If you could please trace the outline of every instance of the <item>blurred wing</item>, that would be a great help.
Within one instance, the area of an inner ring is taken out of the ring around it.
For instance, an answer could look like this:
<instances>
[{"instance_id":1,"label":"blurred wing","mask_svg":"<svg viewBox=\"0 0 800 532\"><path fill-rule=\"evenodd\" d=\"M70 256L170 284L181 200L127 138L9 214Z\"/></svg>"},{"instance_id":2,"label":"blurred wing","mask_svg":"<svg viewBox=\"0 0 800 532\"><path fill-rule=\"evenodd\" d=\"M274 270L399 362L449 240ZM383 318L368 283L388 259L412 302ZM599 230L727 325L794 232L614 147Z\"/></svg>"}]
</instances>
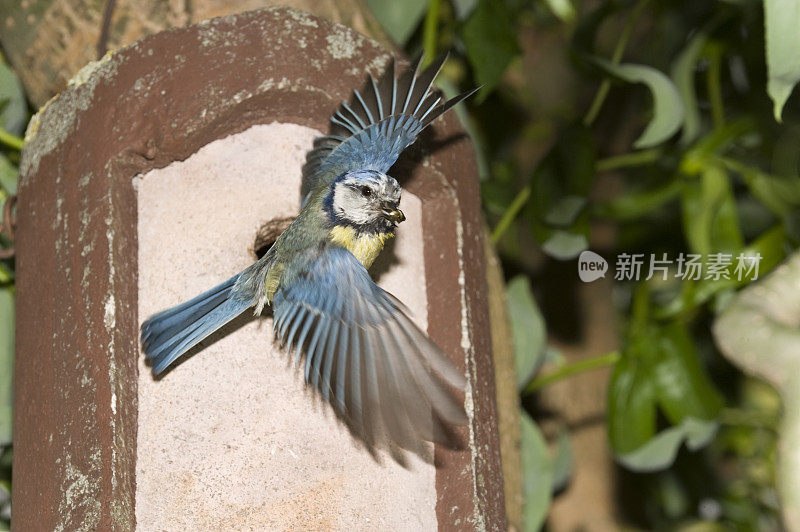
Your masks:
<instances>
[{"instance_id":1,"label":"blurred wing","mask_svg":"<svg viewBox=\"0 0 800 532\"><path fill-rule=\"evenodd\" d=\"M394 62L378 83L371 76L363 95L355 90L351 103L344 102L331 118L337 133L317 138L313 150L309 152L303 171L302 198L320 183L329 182L348 170L365 169L387 172L395 162L403 150L415 141L419 133L436 118L477 90L470 91L443 102L442 97L431 85L447 58L446 54L418 75L419 60L397 80Z\"/></svg>"},{"instance_id":2,"label":"blurred wing","mask_svg":"<svg viewBox=\"0 0 800 532\"><path fill-rule=\"evenodd\" d=\"M274 301L274 329L282 344L295 349L297 362L304 356L305 378L347 423L354 435L362 440L372 452L388 439L389 443L415 452L419 450L421 440L453 445L447 425L460 425L466 422L463 406L452 397L446 385L463 390L465 379L439 349L407 316L397 300L374 283L367 272L352 254L343 248L331 246L300 275L276 293Z\"/></svg>"}]
</instances>

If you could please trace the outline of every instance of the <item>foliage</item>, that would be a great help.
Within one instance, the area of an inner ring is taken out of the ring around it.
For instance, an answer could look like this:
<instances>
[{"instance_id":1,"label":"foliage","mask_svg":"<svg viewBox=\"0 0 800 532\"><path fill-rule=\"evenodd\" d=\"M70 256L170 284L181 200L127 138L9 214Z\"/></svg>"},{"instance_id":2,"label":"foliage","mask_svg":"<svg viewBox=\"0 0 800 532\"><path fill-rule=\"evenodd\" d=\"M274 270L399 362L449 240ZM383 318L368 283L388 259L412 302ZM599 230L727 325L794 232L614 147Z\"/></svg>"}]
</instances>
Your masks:
<instances>
[{"instance_id":1,"label":"foliage","mask_svg":"<svg viewBox=\"0 0 800 532\"><path fill-rule=\"evenodd\" d=\"M547 444L540 430L527 414L523 412L521 416L521 460L524 473L523 482L523 494L525 498L524 517L527 526L534 529L538 528L544 523L551 498L552 472L551 462L549 458Z\"/></svg>"},{"instance_id":2,"label":"foliage","mask_svg":"<svg viewBox=\"0 0 800 532\"><path fill-rule=\"evenodd\" d=\"M644 83L649 89L653 98L653 116L645 129L637 140L633 144L633 148L638 149L647 148L659 145L674 135L682 127L685 111L679 91L667 75L655 68L644 65L630 64L617 64L601 58L596 58L592 61L613 76L630 83Z\"/></svg>"},{"instance_id":3,"label":"foliage","mask_svg":"<svg viewBox=\"0 0 800 532\"><path fill-rule=\"evenodd\" d=\"M0 530L6 530L10 525L11 466L12 445L12 413L13 391L12 386L14 343L14 316L13 259L0 259ZM17 137L23 130L29 118L28 107L20 82L12 70L0 60L0 100L2 107L0 114L0 214L10 195L16 193L18 171L15 163L19 160L19 150L22 145L22 139ZM4 234L0 239L0 248L7 248L14 244L7 241Z\"/></svg>"},{"instance_id":4,"label":"foliage","mask_svg":"<svg viewBox=\"0 0 800 532\"><path fill-rule=\"evenodd\" d=\"M783 108L794 87L800 80L800 56L797 52L800 47L800 34L797 30L800 25L800 4L793 2L785 2L778 0L765 0L764 5L765 9L766 47L768 74L767 90L774 103L774 115L777 121L781 120Z\"/></svg>"},{"instance_id":5,"label":"foliage","mask_svg":"<svg viewBox=\"0 0 800 532\"><path fill-rule=\"evenodd\" d=\"M778 526L774 470L776 409L774 392L728 367L713 346L709 324L736 291L770 272L800 241L800 105L789 96L800 77L800 8L778 0L703 3L659 0L589 2L578 0L427 0L427 10L402 44L410 56L423 52L430 58L444 50L456 51L444 71L446 90L484 85L479 98L470 102L470 128L483 168L482 196L495 243L509 277L508 291L521 391L527 405L535 404L536 391L576 373L611 364L607 413L608 439L628 482L638 485L636 502L622 509L633 523L647 528L684 526L703 522L750 530ZM549 359L541 322L554 310L536 308L534 296L554 268L576 270L575 257L590 247L612 262L614 303L618 312L620 351L578 361ZM527 528L541 527L552 492L550 478L556 458L548 454L542 435L525 413L522 424ZM648 276L649 262L645 259L639 276L619 276L621 256L671 257L672 263ZM702 272L717 271L696 279L682 274L674 259L699 253ZM736 258L760 257L758 272L736 270ZM370 0L370 4L388 28L393 22L380 14L393 1Z\"/></svg>"},{"instance_id":6,"label":"foliage","mask_svg":"<svg viewBox=\"0 0 800 532\"><path fill-rule=\"evenodd\" d=\"M546 335L545 325L540 311L532 295L528 278L524 276L518 276L508 282L507 299L509 314L515 317L511 322L514 345L516 349L516 370L519 387L524 386L538 371L546 361L547 354Z\"/></svg>"}]
</instances>

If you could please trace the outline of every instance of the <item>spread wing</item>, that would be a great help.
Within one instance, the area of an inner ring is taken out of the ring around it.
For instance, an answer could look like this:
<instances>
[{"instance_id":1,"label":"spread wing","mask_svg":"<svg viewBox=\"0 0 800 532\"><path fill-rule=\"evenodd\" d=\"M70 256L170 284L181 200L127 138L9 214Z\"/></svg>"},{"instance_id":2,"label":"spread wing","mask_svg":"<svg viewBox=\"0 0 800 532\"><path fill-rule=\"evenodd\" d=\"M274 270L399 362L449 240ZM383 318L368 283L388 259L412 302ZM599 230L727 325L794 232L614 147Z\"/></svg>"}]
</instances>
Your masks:
<instances>
[{"instance_id":1,"label":"spread wing","mask_svg":"<svg viewBox=\"0 0 800 532\"><path fill-rule=\"evenodd\" d=\"M305 198L310 190L322 183L328 183L348 170L365 169L387 172L395 162L403 150L415 141L420 132L436 118L477 90L468 91L445 102L432 85L434 80L447 58L446 54L422 72L418 74L419 60L397 80L394 61L378 83L370 76L363 95L356 90L350 103L344 102L331 118L333 125L331 134L316 139L313 150L308 153L306 163L303 168L303 181L301 197Z\"/></svg>"},{"instance_id":2,"label":"spread wing","mask_svg":"<svg viewBox=\"0 0 800 532\"><path fill-rule=\"evenodd\" d=\"M294 349L296 361L304 360L305 378L345 421L353 434L364 442L372 453L376 447L399 448L419 452L421 440L453 445L447 425L458 425L466 422L463 406L451 396L448 386L462 390L466 381L439 349L408 317L399 301L374 283L367 272L351 253L339 246L329 246L301 275L278 290L274 300L274 332L283 345Z\"/></svg>"}]
</instances>

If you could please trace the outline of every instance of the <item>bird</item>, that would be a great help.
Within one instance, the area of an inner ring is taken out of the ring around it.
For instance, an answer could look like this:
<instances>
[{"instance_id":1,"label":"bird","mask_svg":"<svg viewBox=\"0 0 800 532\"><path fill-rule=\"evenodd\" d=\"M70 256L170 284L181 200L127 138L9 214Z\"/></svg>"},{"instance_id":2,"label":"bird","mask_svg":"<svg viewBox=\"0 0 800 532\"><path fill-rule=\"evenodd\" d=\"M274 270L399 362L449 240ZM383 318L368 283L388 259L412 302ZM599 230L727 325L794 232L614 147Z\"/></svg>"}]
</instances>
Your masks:
<instances>
[{"instance_id":1,"label":"bird","mask_svg":"<svg viewBox=\"0 0 800 532\"><path fill-rule=\"evenodd\" d=\"M410 312L399 300L376 284L367 271L405 217L400 207L402 187L388 172L399 157L435 119L478 90L474 89L447 100L432 85L448 56L444 55L420 72L420 58L398 77L394 60L377 82L370 74L362 93L355 89L349 103L344 101L331 117L330 134L316 138L302 170L300 212L259 260L228 280L190 300L152 316L141 325L142 348L155 376L162 372L187 351L234 318L251 308L258 316L267 304L272 305L274 334L283 349L294 354L295 365L303 369L305 382L323 399L374 457L379 448L387 449L403 464L403 450L421 454L427 441L453 448L460 446L451 428L467 423L463 402L454 397L465 388L466 380L436 344L409 318Z\"/></svg>"}]
</instances>

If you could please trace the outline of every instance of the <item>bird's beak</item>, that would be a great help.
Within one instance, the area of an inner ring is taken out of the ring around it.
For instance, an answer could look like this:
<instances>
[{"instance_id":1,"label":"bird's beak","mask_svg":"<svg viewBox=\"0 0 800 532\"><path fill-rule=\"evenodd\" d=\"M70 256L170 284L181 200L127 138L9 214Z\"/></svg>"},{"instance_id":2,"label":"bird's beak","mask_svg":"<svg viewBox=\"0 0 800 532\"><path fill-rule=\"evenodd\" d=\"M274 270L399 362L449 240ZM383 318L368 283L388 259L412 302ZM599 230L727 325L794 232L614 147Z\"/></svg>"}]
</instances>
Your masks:
<instances>
[{"instance_id":1,"label":"bird's beak","mask_svg":"<svg viewBox=\"0 0 800 532\"><path fill-rule=\"evenodd\" d=\"M398 208L384 207L382 211L383 216L395 223L399 223L404 221L406 219L402 211Z\"/></svg>"}]
</instances>

